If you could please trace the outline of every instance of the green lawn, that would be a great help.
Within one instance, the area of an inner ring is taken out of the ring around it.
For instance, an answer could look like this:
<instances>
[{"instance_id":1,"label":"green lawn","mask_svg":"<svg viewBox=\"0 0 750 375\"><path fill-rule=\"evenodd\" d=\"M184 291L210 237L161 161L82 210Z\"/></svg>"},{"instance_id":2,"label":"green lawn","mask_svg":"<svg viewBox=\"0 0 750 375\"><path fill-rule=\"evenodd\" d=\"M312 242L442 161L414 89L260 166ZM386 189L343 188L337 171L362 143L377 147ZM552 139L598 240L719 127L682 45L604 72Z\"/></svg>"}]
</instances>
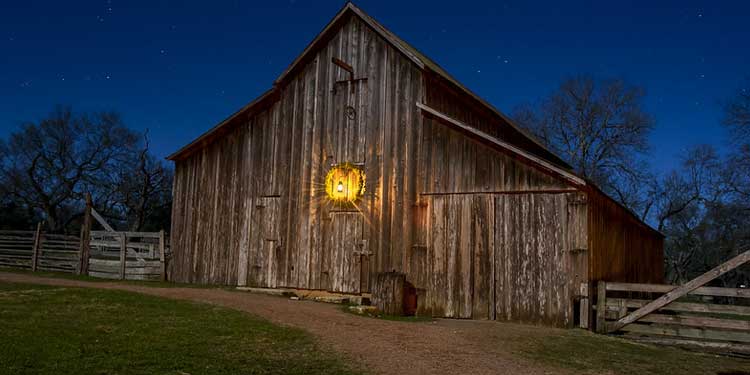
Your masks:
<instances>
[{"instance_id":1,"label":"green lawn","mask_svg":"<svg viewBox=\"0 0 750 375\"><path fill-rule=\"evenodd\" d=\"M321 349L308 334L300 330L278 326L245 313L203 304L172 300L120 291L0 283L0 374L179 374L304 374L308 373L345 374L356 372L350 365L332 353Z\"/></svg>"},{"instance_id":2,"label":"green lawn","mask_svg":"<svg viewBox=\"0 0 750 375\"><path fill-rule=\"evenodd\" d=\"M32 275L36 277L44 277L82 281L93 282L115 282L130 285L167 288L207 288L214 289L219 288L229 290L234 290L233 287L215 285L211 284L185 283L179 283L168 281L164 282L160 281L122 280L110 279L94 277L86 275L79 275L71 273L46 271L39 271L33 272L29 270L5 267L0 267L0 272Z\"/></svg>"},{"instance_id":3,"label":"green lawn","mask_svg":"<svg viewBox=\"0 0 750 375\"><path fill-rule=\"evenodd\" d=\"M667 374L671 375L684 374L750 374L750 360L732 357L693 352L678 348L642 344L623 339L595 334L577 329L567 330L540 338L524 337L518 341L519 354L527 358L553 366L572 369L579 373L605 373L627 375L656 374Z\"/></svg>"}]
</instances>

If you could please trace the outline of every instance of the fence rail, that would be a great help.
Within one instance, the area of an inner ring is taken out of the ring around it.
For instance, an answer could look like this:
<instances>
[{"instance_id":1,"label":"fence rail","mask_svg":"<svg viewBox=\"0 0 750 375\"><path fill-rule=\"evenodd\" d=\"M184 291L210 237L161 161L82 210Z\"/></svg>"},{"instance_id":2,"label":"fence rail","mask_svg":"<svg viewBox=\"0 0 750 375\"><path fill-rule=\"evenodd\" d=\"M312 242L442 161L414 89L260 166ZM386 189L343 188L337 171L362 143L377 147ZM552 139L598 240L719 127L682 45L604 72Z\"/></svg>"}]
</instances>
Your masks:
<instances>
[{"instance_id":1,"label":"fence rail","mask_svg":"<svg viewBox=\"0 0 750 375\"><path fill-rule=\"evenodd\" d=\"M79 237L45 233L41 232L41 225L36 231L0 231L0 266L27 269L34 271L38 270L77 273L80 261L79 253L80 249Z\"/></svg>"},{"instance_id":2,"label":"fence rail","mask_svg":"<svg viewBox=\"0 0 750 375\"><path fill-rule=\"evenodd\" d=\"M157 232L126 232L92 231L91 233L88 274L96 277L116 279L141 280L164 280L166 268L165 263L167 255L166 239L163 231Z\"/></svg>"},{"instance_id":3,"label":"fence rail","mask_svg":"<svg viewBox=\"0 0 750 375\"><path fill-rule=\"evenodd\" d=\"M37 231L0 231L0 266L35 271L52 271L70 273L84 273L90 276L103 278L137 280L166 280L166 262L169 257L168 240L163 232L126 232L92 231L86 236L77 237L68 235L43 233L39 224ZM88 246L83 246L82 238L84 238ZM84 270L81 269L83 264L87 266Z\"/></svg>"},{"instance_id":4,"label":"fence rail","mask_svg":"<svg viewBox=\"0 0 750 375\"><path fill-rule=\"evenodd\" d=\"M713 348L721 348L750 353L750 295L750 289L736 288L698 287L676 301L668 304L628 324L616 329L634 338L642 338L648 341L690 344ZM608 332L624 317L666 295L677 287L672 285L638 284L606 282L599 282L596 309L597 332Z\"/></svg>"}]
</instances>

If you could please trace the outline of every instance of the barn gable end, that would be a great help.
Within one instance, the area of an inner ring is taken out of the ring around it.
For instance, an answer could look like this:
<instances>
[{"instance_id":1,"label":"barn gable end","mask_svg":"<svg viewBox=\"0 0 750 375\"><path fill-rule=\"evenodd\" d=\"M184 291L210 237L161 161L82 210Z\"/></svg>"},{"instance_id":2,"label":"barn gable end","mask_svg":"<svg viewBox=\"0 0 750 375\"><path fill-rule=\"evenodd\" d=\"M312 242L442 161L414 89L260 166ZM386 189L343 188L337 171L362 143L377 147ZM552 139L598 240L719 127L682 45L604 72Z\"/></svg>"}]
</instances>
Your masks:
<instances>
[{"instance_id":1,"label":"barn gable end","mask_svg":"<svg viewBox=\"0 0 750 375\"><path fill-rule=\"evenodd\" d=\"M267 93L174 154L175 174L170 277L175 281L263 287L283 287L358 294L369 292L376 273L401 271L417 289L419 313L437 316L539 322L561 326L572 325L575 297L581 282L589 282L590 254L612 254L588 250L601 242L589 241L589 232L599 229L590 225L589 184L571 173L567 165L454 80L438 66L399 39L353 5L348 3ZM334 204L325 193L326 173L340 162L360 167L366 177L363 196L353 205ZM630 236L657 236L643 227L631 231ZM653 253L660 244L660 237L642 251ZM628 265L628 277L637 280L639 269ZM615 252L627 249L609 246ZM627 258L638 262L640 255Z\"/></svg>"}]
</instances>

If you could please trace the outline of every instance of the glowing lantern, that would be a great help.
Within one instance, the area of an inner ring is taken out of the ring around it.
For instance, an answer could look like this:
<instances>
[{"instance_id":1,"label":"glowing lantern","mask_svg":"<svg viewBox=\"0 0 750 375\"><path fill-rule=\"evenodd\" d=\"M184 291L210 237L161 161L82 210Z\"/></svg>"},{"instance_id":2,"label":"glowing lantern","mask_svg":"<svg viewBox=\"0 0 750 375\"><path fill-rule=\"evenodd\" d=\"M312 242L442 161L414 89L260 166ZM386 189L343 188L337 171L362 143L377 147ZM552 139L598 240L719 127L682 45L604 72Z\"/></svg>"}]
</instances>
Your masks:
<instances>
[{"instance_id":1,"label":"glowing lantern","mask_svg":"<svg viewBox=\"0 0 750 375\"><path fill-rule=\"evenodd\" d=\"M364 194L365 176L361 168L349 163L342 163L332 167L329 171L326 177L326 193L331 200L338 203L352 203L358 200Z\"/></svg>"}]
</instances>

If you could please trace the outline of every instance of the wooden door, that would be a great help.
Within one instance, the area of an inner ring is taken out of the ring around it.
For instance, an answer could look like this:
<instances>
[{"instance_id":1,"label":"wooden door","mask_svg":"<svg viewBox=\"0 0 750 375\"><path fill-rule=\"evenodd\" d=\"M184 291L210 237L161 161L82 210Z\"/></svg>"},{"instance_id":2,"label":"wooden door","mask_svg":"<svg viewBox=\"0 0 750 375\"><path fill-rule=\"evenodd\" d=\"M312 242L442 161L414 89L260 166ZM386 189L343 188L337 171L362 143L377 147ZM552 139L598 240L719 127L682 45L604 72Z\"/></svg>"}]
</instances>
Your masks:
<instances>
[{"instance_id":1,"label":"wooden door","mask_svg":"<svg viewBox=\"0 0 750 375\"><path fill-rule=\"evenodd\" d=\"M281 252L282 248L279 224L280 206L279 197L262 197L254 199L255 203L252 209L250 234L250 241L248 261L247 285L255 287L264 287L273 288L277 286Z\"/></svg>"},{"instance_id":2,"label":"wooden door","mask_svg":"<svg viewBox=\"0 0 750 375\"><path fill-rule=\"evenodd\" d=\"M439 196L432 196L428 204L430 229L427 247L428 260L425 266L429 268L428 293L424 301L420 301L420 311L428 311L437 316L482 319L492 319L493 311L491 300L493 241L493 214L492 197L484 194L469 195L459 194L450 194ZM421 270L413 269L413 274L419 274Z\"/></svg>"},{"instance_id":3,"label":"wooden door","mask_svg":"<svg viewBox=\"0 0 750 375\"><path fill-rule=\"evenodd\" d=\"M576 194L541 194L528 194L500 195L495 198L495 223L494 286L496 319L549 324L559 326L570 326L574 321L574 306L575 296L586 271L585 235L586 231L586 211L584 206L575 202Z\"/></svg>"},{"instance_id":4,"label":"wooden door","mask_svg":"<svg viewBox=\"0 0 750 375\"><path fill-rule=\"evenodd\" d=\"M366 243L363 239L363 229L364 221L362 216L359 212L343 211L329 213L330 222L326 246L326 253L328 257L326 261L327 274L329 279L329 290L334 292L347 293L360 293L362 289L362 265L363 249Z\"/></svg>"}]
</instances>

